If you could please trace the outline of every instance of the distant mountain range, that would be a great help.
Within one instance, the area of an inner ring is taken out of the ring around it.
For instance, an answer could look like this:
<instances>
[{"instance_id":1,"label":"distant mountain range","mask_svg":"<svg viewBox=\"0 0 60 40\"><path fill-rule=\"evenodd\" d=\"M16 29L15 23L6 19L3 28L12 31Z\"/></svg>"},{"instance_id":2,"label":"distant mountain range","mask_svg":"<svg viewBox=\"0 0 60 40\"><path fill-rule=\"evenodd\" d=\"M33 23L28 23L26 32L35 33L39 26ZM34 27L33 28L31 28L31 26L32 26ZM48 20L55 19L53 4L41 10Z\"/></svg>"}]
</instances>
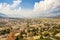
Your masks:
<instances>
[{"instance_id":1,"label":"distant mountain range","mask_svg":"<svg viewBox=\"0 0 60 40\"><path fill-rule=\"evenodd\" d=\"M16 18L24 18L24 17L20 15L15 15L14 13L14 16L19 16L17 17L13 17L10 15L2 13L0 13L0 18L13 18L11 19Z\"/></svg>"},{"instance_id":2,"label":"distant mountain range","mask_svg":"<svg viewBox=\"0 0 60 40\"><path fill-rule=\"evenodd\" d=\"M6 18L8 16L6 14L0 13L0 18Z\"/></svg>"},{"instance_id":3,"label":"distant mountain range","mask_svg":"<svg viewBox=\"0 0 60 40\"><path fill-rule=\"evenodd\" d=\"M8 15L1 13L0 14L0 18L26 18L22 16L18 17L9 17ZM47 18L60 18L60 15L56 15L58 16L48 17ZM42 16L41 18L43 18ZM45 18L47 17L43 17Z\"/></svg>"},{"instance_id":4,"label":"distant mountain range","mask_svg":"<svg viewBox=\"0 0 60 40\"><path fill-rule=\"evenodd\" d=\"M53 18L60 18L60 15L56 15L58 16L50 17Z\"/></svg>"}]
</instances>

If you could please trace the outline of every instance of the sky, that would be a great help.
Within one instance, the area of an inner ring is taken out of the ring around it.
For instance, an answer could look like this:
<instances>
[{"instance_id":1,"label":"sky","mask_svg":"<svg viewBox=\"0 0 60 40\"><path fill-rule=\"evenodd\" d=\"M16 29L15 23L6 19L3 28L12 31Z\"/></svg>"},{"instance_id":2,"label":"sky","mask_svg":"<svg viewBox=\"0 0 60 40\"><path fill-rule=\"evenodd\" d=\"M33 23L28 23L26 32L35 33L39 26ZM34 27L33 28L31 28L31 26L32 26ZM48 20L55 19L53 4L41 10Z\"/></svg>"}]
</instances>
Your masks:
<instances>
[{"instance_id":1,"label":"sky","mask_svg":"<svg viewBox=\"0 0 60 40\"><path fill-rule=\"evenodd\" d=\"M0 13L3 13L9 16L10 17L25 17L29 18L38 17L47 17L60 15L60 0L0 0Z\"/></svg>"}]
</instances>

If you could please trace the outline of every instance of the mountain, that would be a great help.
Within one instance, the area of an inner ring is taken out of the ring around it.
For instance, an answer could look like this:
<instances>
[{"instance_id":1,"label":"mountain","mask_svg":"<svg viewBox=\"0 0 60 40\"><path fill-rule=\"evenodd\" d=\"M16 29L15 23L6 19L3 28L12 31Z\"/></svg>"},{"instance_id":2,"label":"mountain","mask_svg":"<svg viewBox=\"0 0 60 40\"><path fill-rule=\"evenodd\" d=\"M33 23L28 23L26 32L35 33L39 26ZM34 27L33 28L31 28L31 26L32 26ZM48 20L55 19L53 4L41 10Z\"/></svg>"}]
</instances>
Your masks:
<instances>
[{"instance_id":1,"label":"mountain","mask_svg":"<svg viewBox=\"0 0 60 40\"><path fill-rule=\"evenodd\" d=\"M7 15L2 13L0 13L0 18L4 18L8 16Z\"/></svg>"},{"instance_id":2,"label":"mountain","mask_svg":"<svg viewBox=\"0 0 60 40\"><path fill-rule=\"evenodd\" d=\"M48 17L46 18L60 18L60 15L56 15L58 16Z\"/></svg>"},{"instance_id":3,"label":"mountain","mask_svg":"<svg viewBox=\"0 0 60 40\"><path fill-rule=\"evenodd\" d=\"M53 18L60 18L60 15L56 16Z\"/></svg>"},{"instance_id":4,"label":"mountain","mask_svg":"<svg viewBox=\"0 0 60 40\"><path fill-rule=\"evenodd\" d=\"M26 18L23 16L15 14L13 16L12 14L8 14L0 13L0 18L10 18L14 19L19 18Z\"/></svg>"}]
</instances>

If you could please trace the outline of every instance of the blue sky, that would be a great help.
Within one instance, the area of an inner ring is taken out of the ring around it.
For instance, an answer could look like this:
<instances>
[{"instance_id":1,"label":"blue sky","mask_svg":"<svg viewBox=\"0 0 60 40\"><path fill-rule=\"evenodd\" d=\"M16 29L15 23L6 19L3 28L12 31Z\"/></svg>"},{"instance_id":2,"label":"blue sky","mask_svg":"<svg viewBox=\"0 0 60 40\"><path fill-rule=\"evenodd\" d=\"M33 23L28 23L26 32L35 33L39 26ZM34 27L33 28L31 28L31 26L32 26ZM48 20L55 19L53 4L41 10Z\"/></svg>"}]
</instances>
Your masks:
<instances>
[{"instance_id":1,"label":"blue sky","mask_svg":"<svg viewBox=\"0 0 60 40\"><path fill-rule=\"evenodd\" d=\"M21 4L19 5L24 9L33 9L35 2L39 2L41 0L22 0ZM0 3L5 3L12 4L13 2L13 0L0 0Z\"/></svg>"},{"instance_id":2,"label":"blue sky","mask_svg":"<svg viewBox=\"0 0 60 40\"><path fill-rule=\"evenodd\" d=\"M12 4L13 2L13 0L0 0L0 3L7 3Z\"/></svg>"},{"instance_id":3,"label":"blue sky","mask_svg":"<svg viewBox=\"0 0 60 40\"><path fill-rule=\"evenodd\" d=\"M41 0L22 0L21 6L22 8L26 8L30 9L34 7L35 2L39 2Z\"/></svg>"}]
</instances>

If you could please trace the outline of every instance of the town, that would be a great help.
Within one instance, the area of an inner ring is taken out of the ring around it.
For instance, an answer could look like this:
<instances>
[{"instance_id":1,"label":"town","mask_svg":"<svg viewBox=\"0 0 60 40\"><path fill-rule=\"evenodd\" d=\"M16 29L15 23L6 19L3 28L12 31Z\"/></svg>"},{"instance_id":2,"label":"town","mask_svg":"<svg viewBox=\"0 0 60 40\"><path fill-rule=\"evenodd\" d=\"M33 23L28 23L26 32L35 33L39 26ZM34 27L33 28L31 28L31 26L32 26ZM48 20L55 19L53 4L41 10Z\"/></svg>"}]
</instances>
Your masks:
<instances>
[{"instance_id":1,"label":"town","mask_svg":"<svg viewBox=\"0 0 60 40\"><path fill-rule=\"evenodd\" d=\"M25 18L27 19L21 19L23 18L19 19L14 19L4 18L0 18L0 40L60 40L60 19L48 18L33 18L29 19Z\"/></svg>"}]
</instances>

